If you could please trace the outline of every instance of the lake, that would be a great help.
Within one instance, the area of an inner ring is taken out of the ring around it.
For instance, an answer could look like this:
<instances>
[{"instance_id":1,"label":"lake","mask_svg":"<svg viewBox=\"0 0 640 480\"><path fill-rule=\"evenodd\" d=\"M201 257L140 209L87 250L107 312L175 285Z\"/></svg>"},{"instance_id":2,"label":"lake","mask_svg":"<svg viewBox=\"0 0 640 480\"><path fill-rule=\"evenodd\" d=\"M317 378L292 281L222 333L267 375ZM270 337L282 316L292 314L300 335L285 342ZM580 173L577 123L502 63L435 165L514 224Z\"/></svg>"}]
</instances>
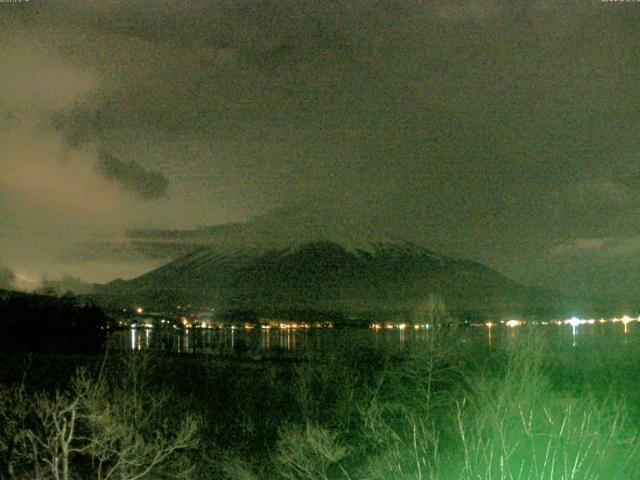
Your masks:
<instances>
[{"instance_id":1,"label":"lake","mask_svg":"<svg viewBox=\"0 0 640 480\"><path fill-rule=\"evenodd\" d=\"M257 357L270 355L299 356L307 350L323 351L336 342L345 340L363 342L373 345L386 345L396 348L412 347L428 340L433 333L428 329L414 329L411 325L404 328L354 329L334 328L276 328L266 329L258 327L253 328L177 329L169 327L161 328L133 328L116 330L109 335L108 348L119 351L162 351L170 353L204 353L218 355L238 354ZM493 349L527 331L540 332L554 348L567 350L614 349L619 352L630 351L639 346L640 326L636 320L627 323L608 321L572 325L568 323L526 324L510 327L498 322L490 327L484 324L446 329L455 336L459 332L460 342L467 342L475 348Z\"/></svg>"}]
</instances>

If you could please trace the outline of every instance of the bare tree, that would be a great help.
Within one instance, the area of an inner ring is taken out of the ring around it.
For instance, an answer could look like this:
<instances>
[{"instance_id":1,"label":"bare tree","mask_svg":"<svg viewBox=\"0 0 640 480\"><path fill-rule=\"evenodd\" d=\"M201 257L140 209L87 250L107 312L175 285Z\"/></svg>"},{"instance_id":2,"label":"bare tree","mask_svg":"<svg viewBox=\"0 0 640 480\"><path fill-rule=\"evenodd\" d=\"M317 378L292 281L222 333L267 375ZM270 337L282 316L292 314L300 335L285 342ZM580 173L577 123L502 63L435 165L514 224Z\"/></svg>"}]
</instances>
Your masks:
<instances>
[{"instance_id":1,"label":"bare tree","mask_svg":"<svg viewBox=\"0 0 640 480\"><path fill-rule=\"evenodd\" d=\"M419 324L428 324L432 326L437 326L445 324L448 318L445 303L443 298L440 294L434 293L430 293L424 301L423 301L417 306L414 317L414 323Z\"/></svg>"},{"instance_id":2,"label":"bare tree","mask_svg":"<svg viewBox=\"0 0 640 480\"><path fill-rule=\"evenodd\" d=\"M14 410L2 409L0 421L8 426L0 440L0 451L7 459L9 478L19 478L25 474L30 478L64 480L81 477L103 480L139 480L161 470L182 477L190 470L188 462L182 462L181 453L197 446L198 421L190 416L185 416L175 427L160 421L162 409L168 404L168 394L156 395L139 384L142 366L133 361L128 365L126 377L119 385L110 385L101 373L95 380L83 370L78 371L68 392L56 391L52 396L41 392L31 397L26 395L23 387L0 393L0 407L12 402Z\"/></svg>"}]
</instances>

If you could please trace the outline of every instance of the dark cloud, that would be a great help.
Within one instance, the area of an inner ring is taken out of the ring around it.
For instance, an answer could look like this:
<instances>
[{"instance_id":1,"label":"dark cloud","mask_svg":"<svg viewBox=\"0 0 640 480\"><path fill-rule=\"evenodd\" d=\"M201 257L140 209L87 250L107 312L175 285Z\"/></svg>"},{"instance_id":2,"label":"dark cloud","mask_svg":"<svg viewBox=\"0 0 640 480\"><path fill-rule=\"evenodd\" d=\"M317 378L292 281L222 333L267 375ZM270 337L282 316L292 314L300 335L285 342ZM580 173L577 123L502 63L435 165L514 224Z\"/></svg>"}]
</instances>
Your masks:
<instances>
[{"instance_id":1,"label":"dark cloud","mask_svg":"<svg viewBox=\"0 0 640 480\"><path fill-rule=\"evenodd\" d=\"M91 293L94 290L92 285L78 278L68 275L64 275L59 278L50 278L46 277L42 279L39 286L36 291L40 293L59 295L61 295L69 293L78 295Z\"/></svg>"},{"instance_id":2,"label":"dark cloud","mask_svg":"<svg viewBox=\"0 0 640 480\"><path fill-rule=\"evenodd\" d=\"M559 243L540 253L540 261L532 262L522 270L530 281L568 292L577 292L595 299L614 301L631 300L640 297L640 236L620 236L610 231L610 236L602 237L586 237Z\"/></svg>"},{"instance_id":3,"label":"dark cloud","mask_svg":"<svg viewBox=\"0 0 640 480\"><path fill-rule=\"evenodd\" d=\"M227 236L241 234L246 228L246 224L237 224L214 226L203 226L192 229L147 229L129 230L121 237L109 239L100 238L87 241L71 246L65 253L64 258L85 261L130 261L151 260L168 261L191 252L198 247L214 245L219 242L224 240Z\"/></svg>"},{"instance_id":4,"label":"dark cloud","mask_svg":"<svg viewBox=\"0 0 640 480\"><path fill-rule=\"evenodd\" d=\"M524 281L541 278L534 273L556 264L548 276L570 284L573 280L549 253L556 245L572 245L580 239L633 238L640 234L640 161L640 93L635 80L640 74L640 7L629 2L476 0L411 2L401 0L308 2L235 0L175 2L168 0L27 2L0 19L0 29L9 38L30 31L29 45L38 46L43 56L5 47L1 59L10 75L0 74L0 101L15 110L22 105L46 104L46 111L33 124L50 126L46 139L33 129L15 128L15 136L0 132L0 153L13 160L0 174L0 184L5 191L20 190L3 205L15 205L0 226L17 233L42 210L57 221L45 226L57 238L108 218L113 222L101 227L102 243L85 238L69 240L83 249L87 272L98 258L139 258L166 258L204 240L179 233L195 226L241 221L276 207L319 195L339 198L345 210L363 204L362 217L375 217L401 235L424 243L437 250L479 260ZM95 170L95 145L102 145L111 160L98 162L107 182ZM132 203L115 185L141 196L161 201ZM158 228L157 235L132 233L120 240L108 240L128 230ZM623 282L603 273L602 280L626 288ZM13 257L24 251L21 239L15 241ZM84 215L68 215L68 205L75 205ZM26 197L36 206L21 213ZM61 167L66 178L49 181ZM166 177L171 179L171 199L167 197ZM42 206L57 205L54 216ZM192 236L207 238L205 228ZM39 183L29 176L37 170Z\"/></svg>"},{"instance_id":5,"label":"dark cloud","mask_svg":"<svg viewBox=\"0 0 640 480\"><path fill-rule=\"evenodd\" d=\"M600 238L580 238L571 242L558 245L552 248L549 252L555 257L561 257L574 260L578 258L588 259L592 260L596 258L600 260L621 259L626 262L629 258L638 258L638 253L640 253L640 237L602 237Z\"/></svg>"},{"instance_id":6,"label":"dark cloud","mask_svg":"<svg viewBox=\"0 0 640 480\"><path fill-rule=\"evenodd\" d=\"M8 267L0 264L0 289L11 290L16 288L16 282L17 278L15 272Z\"/></svg>"},{"instance_id":7,"label":"dark cloud","mask_svg":"<svg viewBox=\"0 0 640 480\"><path fill-rule=\"evenodd\" d=\"M97 167L104 177L117 183L123 189L135 193L139 198L147 200L160 198L166 195L169 183L166 177L157 172L147 170L134 161L123 161L105 152L100 152Z\"/></svg>"},{"instance_id":8,"label":"dark cloud","mask_svg":"<svg viewBox=\"0 0 640 480\"><path fill-rule=\"evenodd\" d=\"M128 238L109 240L90 240L72 245L64 252L63 259L70 260L77 260L85 262L103 261L127 261L132 262L152 260L167 261L190 252L199 246L197 242L189 240L177 240L152 236L147 238Z\"/></svg>"},{"instance_id":9,"label":"dark cloud","mask_svg":"<svg viewBox=\"0 0 640 480\"><path fill-rule=\"evenodd\" d=\"M546 224L542 229L550 235L550 239L563 243L586 238L601 238L613 236L632 236L638 233L637 225L640 220L640 194L618 178L607 177L581 181L570 181L549 190L546 195L539 195L542 204L538 209L546 211Z\"/></svg>"}]
</instances>

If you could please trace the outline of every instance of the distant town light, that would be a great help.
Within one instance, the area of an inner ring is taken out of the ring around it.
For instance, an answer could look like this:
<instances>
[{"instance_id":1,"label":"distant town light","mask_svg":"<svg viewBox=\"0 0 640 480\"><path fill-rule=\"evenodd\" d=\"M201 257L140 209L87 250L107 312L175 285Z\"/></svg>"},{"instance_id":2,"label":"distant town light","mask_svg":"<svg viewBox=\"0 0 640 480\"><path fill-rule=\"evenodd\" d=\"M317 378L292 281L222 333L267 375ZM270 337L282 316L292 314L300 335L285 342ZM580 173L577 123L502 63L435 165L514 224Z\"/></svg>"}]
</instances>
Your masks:
<instances>
[{"instance_id":1,"label":"distant town light","mask_svg":"<svg viewBox=\"0 0 640 480\"><path fill-rule=\"evenodd\" d=\"M506 322L506 326L510 328L518 327L518 326L522 325L523 322L519 320L515 320L511 319L513 320L509 320Z\"/></svg>"},{"instance_id":2,"label":"distant town light","mask_svg":"<svg viewBox=\"0 0 640 480\"><path fill-rule=\"evenodd\" d=\"M138 307L137 309L136 307L136 311L138 314L142 314L143 312L144 311L142 307Z\"/></svg>"},{"instance_id":3,"label":"distant town light","mask_svg":"<svg viewBox=\"0 0 640 480\"><path fill-rule=\"evenodd\" d=\"M584 323L582 320L576 317L572 317L572 318L565 320L565 322L563 323L570 325L574 328Z\"/></svg>"}]
</instances>

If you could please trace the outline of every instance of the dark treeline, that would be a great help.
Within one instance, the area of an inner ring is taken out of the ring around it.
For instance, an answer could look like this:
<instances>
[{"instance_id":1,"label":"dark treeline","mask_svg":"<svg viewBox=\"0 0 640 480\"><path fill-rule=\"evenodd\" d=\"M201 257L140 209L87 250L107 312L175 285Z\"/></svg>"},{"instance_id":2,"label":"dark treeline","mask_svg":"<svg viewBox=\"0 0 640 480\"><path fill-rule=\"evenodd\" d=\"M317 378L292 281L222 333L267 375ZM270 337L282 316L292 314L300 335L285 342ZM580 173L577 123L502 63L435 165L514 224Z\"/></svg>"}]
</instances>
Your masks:
<instances>
[{"instance_id":1,"label":"dark treeline","mask_svg":"<svg viewBox=\"0 0 640 480\"><path fill-rule=\"evenodd\" d=\"M100 351L104 344L108 322L104 312L97 306L85 303L70 295L60 297L16 292L0 291L0 350L5 351L73 352L87 352Z\"/></svg>"}]
</instances>

